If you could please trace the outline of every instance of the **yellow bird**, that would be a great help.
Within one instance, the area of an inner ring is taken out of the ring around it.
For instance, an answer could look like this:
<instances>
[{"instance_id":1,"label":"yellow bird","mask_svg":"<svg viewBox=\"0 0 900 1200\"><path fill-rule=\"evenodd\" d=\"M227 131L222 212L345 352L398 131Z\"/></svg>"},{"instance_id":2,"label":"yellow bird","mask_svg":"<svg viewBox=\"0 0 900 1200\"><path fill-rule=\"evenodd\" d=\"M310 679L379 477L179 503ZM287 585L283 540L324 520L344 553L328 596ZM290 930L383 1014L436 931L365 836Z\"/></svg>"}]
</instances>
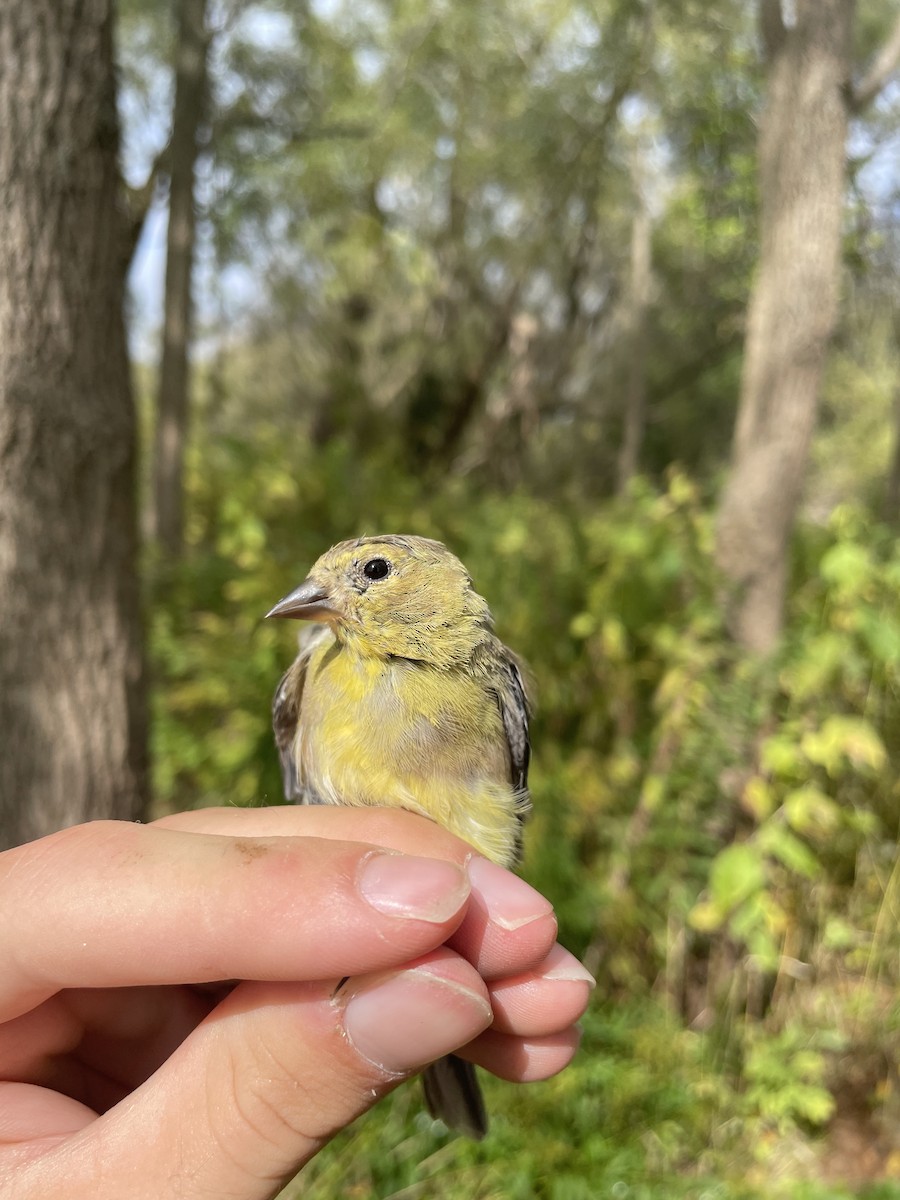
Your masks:
<instances>
[{"instance_id":1,"label":"yellow bird","mask_svg":"<svg viewBox=\"0 0 900 1200\"><path fill-rule=\"evenodd\" d=\"M490 608L474 588L464 565L439 542L415 536L381 535L342 542L328 550L314 565L305 581L266 614L322 623L301 645L300 653L277 687L273 707L273 722L287 799L299 803L402 807L434 819L493 861L509 868L519 860L522 823L528 812L529 706L520 668L514 654L494 635ZM426 1069L424 1077L428 1109L454 1128L480 1139L487 1130L486 1113L472 1065L452 1055Z\"/></svg>"}]
</instances>

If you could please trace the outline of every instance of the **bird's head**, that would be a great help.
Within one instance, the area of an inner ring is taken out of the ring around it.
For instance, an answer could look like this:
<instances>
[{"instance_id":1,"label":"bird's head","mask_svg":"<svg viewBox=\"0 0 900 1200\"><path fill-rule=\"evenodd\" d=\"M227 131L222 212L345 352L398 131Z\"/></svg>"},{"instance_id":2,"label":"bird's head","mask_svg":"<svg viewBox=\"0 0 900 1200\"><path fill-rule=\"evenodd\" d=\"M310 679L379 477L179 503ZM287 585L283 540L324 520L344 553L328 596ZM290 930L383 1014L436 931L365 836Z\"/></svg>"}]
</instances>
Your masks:
<instances>
[{"instance_id":1,"label":"bird's head","mask_svg":"<svg viewBox=\"0 0 900 1200\"><path fill-rule=\"evenodd\" d=\"M491 632L491 616L485 600L475 591L464 565L439 542L415 536L381 535L342 542L332 547L316 561L304 582L275 605L267 615L329 623L338 641L354 646L360 652L382 657L408 658L446 667L468 660L474 648Z\"/></svg>"}]
</instances>

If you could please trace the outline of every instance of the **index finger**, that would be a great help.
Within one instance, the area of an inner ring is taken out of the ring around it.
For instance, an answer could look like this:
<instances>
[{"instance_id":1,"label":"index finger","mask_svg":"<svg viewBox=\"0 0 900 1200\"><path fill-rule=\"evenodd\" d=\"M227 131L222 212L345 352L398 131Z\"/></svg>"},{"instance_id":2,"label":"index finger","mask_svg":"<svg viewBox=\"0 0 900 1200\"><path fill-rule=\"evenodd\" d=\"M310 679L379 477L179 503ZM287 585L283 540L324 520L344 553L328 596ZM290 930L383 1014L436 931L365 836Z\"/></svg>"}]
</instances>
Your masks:
<instances>
[{"instance_id":1,"label":"index finger","mask_svg":"<svg viewBox=\"0 0 900 1200\"><path fill-rule=\"evenodd\" d=\"M464 866L474 853L473 847L430 819L403 809L382 807L357 807L334 805L275 805L259 807L211 807L171 814L154 822L153 827L227 836L305 836L364 842L391 848L402 853L445 859Z\"/></svg>"},{"instance_id":2,"label":"index finger","mask_svg":"<svg viewBox=\"0 0 900 1200\"><path fill-rule=\"evenodd\" d=\"M119 822L96 822L64 831L0 854L0 909L5 915L0 930L0 1020L21 1014L61 989L204 982L229 978L290 981L337 978L398 966L440 945L460 923L470 891L466 873L447 859L406 855L358 841L303 836L235 837Z\"/></svg>"},{"instance_id":3,"label":"index finger","mask_svg":"<svg viewBox=\"0 0 900 1200\"><path fill-rule=\"evenodd\" d=\"M317 837L354 839L389 847L407 854L444 858L466 866L473 888L465 919L447 943L471 963L486 981L523 973L543 961L556 940L557 927L552 904L525 881L477 854L472 847L433 821L408 811L394 808L318 805L251 808L210 808L168 816L157 823L164 827L225 834L243 833L250 836L289 836L301 831Z\"/></svg>"}]
</instances>

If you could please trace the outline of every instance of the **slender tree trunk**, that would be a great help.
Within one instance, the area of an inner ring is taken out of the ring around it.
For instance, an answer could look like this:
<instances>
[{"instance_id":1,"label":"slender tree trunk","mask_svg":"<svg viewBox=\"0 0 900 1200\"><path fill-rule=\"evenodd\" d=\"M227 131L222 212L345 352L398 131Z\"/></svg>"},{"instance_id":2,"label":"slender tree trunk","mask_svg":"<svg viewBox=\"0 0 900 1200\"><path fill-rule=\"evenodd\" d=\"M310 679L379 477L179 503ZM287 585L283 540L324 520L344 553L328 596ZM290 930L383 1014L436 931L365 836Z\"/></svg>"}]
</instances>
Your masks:
<instances>
[{"instance_id":1,"label":"slender tree trunk","mask_svg":"<svg viewBox=\"0 0 900 1200\"><path fill-rule=\"evenodd\" d=\"M118 171L118 130L112 50L112 0L5 0L0 11L0 387L0 846L8 846L90 817L138 818L146 797L146 738L140 612L136 565L135 426L123 316L127 238Z\"/></svg>"},{"instance_id":2,"label":"slender tree trunk","mask_svg":"<svg viewBox=\"0 0 900 1200\"><path fill-rule=\"evenodd\" d=\"M900 527L900 383L895 387L894 398L894 444L886 481L882 514L885 521L896 528Z\"/></svg>"},{"instance_id":3,"label":"slender tree trunk","mask_svg":"<svg viewBox=\"0 0 900 1200\"><path fill-rule=\"evenodd\" d=\"M647 384L646 361L647 323L651 290L651 265L652 223L642 191L638 186L635 198L637 206L632 221L629 279L626 300L624 344L627 356L625 367L623 432L617 467L617 485L619 493L623 492L638 470L646 423Z\"/></svg>"},{"instance_id":4,"label":"slender tree trunk","mask_svg":"<svg viewBox=\"0 0 900 1200\"><path fill-rule=\"evenodd\" d=\"M795 23L786 27L777 0L759 0L764 37L769 53L767 99L759 134L761 257L749 305L740 400L730 473L718 512L717 559L730 585L729 614L734 635L745 647L764 654L775 646L782 630L790 534L800 497L818 406L821 379L837 310L840 274L840 237L844 195L853 0L795 0Z\"/></svg>"},{"instance_id":5,"label":"slender tree trunk","mask_svg":"<svg viewBox=\"0 0 900 1200\"><path fill-rule=\"evenodd\" d=\"M176 64L176 83L171 144L169 154L170 185L165 290L163 344L159 382L154 462L152 533L169 556L177 556L182 549L184 512L183 495L184 456L189 414L189 358L192 324L192 274L195 244L195 175L200 133L205 116L207 88L207 63L206 0L178 0L179 22Z\"/></svg>"}]
</instances>

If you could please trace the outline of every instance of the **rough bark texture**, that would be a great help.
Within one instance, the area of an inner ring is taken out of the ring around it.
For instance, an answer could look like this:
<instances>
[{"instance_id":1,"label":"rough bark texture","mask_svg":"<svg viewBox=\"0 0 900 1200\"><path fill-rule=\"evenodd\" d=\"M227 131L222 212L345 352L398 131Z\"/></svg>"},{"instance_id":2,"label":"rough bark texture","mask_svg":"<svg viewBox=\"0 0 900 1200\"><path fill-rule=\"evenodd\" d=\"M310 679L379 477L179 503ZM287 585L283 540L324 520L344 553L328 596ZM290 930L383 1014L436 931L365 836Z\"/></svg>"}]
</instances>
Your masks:
<instances>
[{"instance_id":1,"label":"rough bark texture","mask_svg":"<svg viewBox=\"0 0 900 1200\"><path fill-rule=\"evenodd\" d=\"M766 105L759 131L761 258L749 306L740 401L731 468L719 513L717 557L730 586L729 613L735 637L748 648L763 653L772 650L782 631L790 532L799 500L817 412L821 378L837 309L840 273L840 238L844 193L853 0L795 0L795 24L785 27L776 0L760 0L761 25L769 58Z\"/></svg>"},{"instance_id":2,"label":"rough bark texture","mask_svg":"<svg viewBox=\"0 0 900 1200\"><path fill-rule=\"evenodd\" d=\"M134 477L135 429L122 308L126 254L120 196L110 0L5 0L0 12L0 424L0 844L10 845L91 817L135 818L143 811L146 788L146 740L136 548Z\"/></svg>"},{"instance_id":3,"label":"rough bark texture","mask_svg":"<svg viewBox=\"0 0 900 1200\"><path fill-rule=\"evenodd\" d=\"M195 175L200 131L205 118L207 82L206 0L180 0L176 68L176 84L171 141L168 152L170 180L163 337L158 397L154 461L154 493L152 534L168 554L176 557L181 552L183 536L184 453L189 415L189 358L192 323L192 294L191 283L195 242Z\"/></svg>"}]
</instances>

